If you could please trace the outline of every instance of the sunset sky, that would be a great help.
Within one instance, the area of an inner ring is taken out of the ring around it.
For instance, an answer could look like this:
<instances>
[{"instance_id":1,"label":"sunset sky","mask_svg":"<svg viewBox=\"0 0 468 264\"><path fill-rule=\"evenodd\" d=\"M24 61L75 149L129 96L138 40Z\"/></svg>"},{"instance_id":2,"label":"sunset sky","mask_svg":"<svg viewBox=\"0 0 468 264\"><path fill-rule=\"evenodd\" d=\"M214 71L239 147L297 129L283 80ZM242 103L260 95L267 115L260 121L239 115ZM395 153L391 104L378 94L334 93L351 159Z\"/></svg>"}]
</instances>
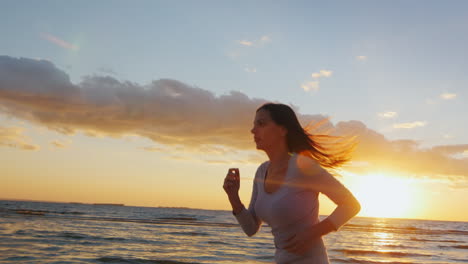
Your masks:
<instances>
[{"instance_id":1,"label":"sunset sky","mask_svg":"<svg viewBox=\"0 0 468 264\"><path fill-rule=\"evenodd\" d=\"M415 1L176 1L4 1L0 13L0 199L19 199L95 203L119 203L142 206L170 206L230 210L222 185L228 167L239 167L241 174L241 197L245 205L249 203L253 176L259 164L268 157L256 150L250 131L256 108L268 101L285 103L294 107L302 123L330 118L325 127L336 134L356 136L359 143L352 162L343 168L338 177L356 196L363 206L360 216L389 217L468 221L468 104L468 21L466 1ZM322 196L321 214L329 214L335 206Z\"/></svg>"}]
</instances>

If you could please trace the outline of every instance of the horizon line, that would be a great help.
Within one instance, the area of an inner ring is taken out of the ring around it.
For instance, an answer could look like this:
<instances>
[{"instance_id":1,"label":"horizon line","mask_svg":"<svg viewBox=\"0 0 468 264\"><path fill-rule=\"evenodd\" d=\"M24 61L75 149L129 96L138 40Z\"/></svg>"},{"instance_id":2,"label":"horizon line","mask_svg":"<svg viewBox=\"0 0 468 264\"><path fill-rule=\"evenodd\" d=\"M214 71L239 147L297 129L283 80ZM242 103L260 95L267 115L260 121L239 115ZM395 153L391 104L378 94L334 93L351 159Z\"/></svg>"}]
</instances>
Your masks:
<instances>
[{"instance_id":1,"label":"horizon line","mask_svg":"<svg viewBox=\"0 0 468 264\"><path fill-rule=\"evenodd\" d=\"M96 205L122 206L123 207L135 207L158 208L167 208L186 209L195 210L218 211L226 211L230 212L231 210L214 209L196 208L192 207L176 206L153 206L133 205L129 205L120 203L96 202L93 203L79 202L51 201L43 200L26 199L16 198L0 198L0 201L8 201L31 202L55 203L73 204ZM383 219L406 220L431 221L452 222L463 222L467 224L468 220L450 220L432 219L412 218L390 217L361 216L356 216L353 218L370 218ZM320 215L318 216L325 217L329 215Z\"/></svg>"}]
</instances>

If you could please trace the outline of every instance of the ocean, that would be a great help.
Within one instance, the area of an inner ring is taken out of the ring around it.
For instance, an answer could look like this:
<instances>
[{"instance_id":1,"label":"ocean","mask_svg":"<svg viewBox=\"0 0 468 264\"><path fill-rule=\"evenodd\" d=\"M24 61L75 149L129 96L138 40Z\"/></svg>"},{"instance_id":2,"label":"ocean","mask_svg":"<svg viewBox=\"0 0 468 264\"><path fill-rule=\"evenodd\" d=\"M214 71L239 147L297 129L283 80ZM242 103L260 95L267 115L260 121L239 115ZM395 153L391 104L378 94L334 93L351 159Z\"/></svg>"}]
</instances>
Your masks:
<instances>
[{"instance_id":1,"label":"ocean","mask_svg":"<svg viewBox=\"0 0 468 264\"><path fill-rule=\"evenodd\" d=\"M274 248L269 227L264 225L255 237L247 237L236 222L230 211L205 210L182 208L163 208L139 207L105 204L94 204L6 201L0 201L0 263L155 263L168 264L191 263L273 263ZM337 232L332 233L324 237L331 263L341 264L346 263L378 264L385 263L423 263L427 264L468 263L468 222L459 222L355 217Z\"/></svg>"}]
</instances>

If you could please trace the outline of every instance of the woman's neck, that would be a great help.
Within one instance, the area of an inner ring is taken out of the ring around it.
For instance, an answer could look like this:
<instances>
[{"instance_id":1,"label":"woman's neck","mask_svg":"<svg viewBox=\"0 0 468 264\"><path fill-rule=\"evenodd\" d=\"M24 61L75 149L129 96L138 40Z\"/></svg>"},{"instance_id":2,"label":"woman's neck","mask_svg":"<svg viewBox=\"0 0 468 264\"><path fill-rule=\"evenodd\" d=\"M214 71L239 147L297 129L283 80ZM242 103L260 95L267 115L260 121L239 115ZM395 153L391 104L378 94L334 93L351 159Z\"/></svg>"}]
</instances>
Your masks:
<instances>
[{"instance_id":1,"label":"woman's neck","mask_svg":"<svg viewBox=\"0 0 468 264\"><path fill-rule=\"evenodd\" d=\"M279 149L275 151L269 151L265 153L268 155L270 163L270 168L277 168L285 166L288 162L290 157L289 151L288 153L287 149Z\"/></svg>"}]
</instances>

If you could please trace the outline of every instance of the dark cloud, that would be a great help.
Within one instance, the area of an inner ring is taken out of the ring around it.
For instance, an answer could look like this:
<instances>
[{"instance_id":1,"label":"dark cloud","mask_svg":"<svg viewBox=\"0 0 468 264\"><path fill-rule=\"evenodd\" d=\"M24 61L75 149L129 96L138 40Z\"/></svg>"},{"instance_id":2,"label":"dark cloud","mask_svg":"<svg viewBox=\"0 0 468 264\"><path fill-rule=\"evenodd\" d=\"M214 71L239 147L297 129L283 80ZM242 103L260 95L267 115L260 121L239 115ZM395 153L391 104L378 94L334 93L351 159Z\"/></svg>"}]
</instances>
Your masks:
<instances>
[{"instance_id":1,"label":"dark cloud","mask_svg":"<svg viewBox=\"0 0 468 264\"><path fill-rule=\"evenodd\" d=\"M255 111L266 100L251 98L240 92L233 92L218 96L209 91L174 80L166 79L157 80L145 85L119 81L111 77L93 76L86 77L78 84L72 84L67 74L47 61L0 56L0 111L9 115L42 125L65 134L72 134L78 131L95 136L103 135L117 137L128 135L136 135L148 138L157 143L159 147L145 149L151 151L160 151L165 148L182 148L192 151L198 151L220 156L233 151L246 151L254 149L250 131ZM466 145L438 146L431 149L422 149L419 142L412 140L391 141L359 121L338 122L335 126L327 120L320 130L342 135L355 136L359 144L356 150L354 160L368 165L369 169L400 171L424 175L461 175L468 178L468 159L455 158L451 155L467 150ZM298 114L300 120L305 125L312 121L323 120L325 116ZM223 159L209 159L208 162L224 162ZM358 166L361 171L364 166Z\"/></svg>"}]
</instances>

